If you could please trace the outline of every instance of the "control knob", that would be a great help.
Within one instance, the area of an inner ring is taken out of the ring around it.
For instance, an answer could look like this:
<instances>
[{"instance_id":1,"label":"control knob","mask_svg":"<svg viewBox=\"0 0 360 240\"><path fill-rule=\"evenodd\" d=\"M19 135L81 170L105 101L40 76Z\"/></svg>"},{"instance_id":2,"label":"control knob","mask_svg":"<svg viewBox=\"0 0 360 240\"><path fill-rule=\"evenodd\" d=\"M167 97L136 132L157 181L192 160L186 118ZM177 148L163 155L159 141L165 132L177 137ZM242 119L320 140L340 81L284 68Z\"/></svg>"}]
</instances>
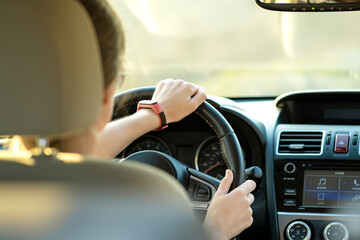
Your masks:
<instances>
[{"instance_id":1,"label":"control knob","mask_svg":"<svg viewBox=\"0 0 360 240\"><path fill-rule=\"evenodd\" d=\"M293 163L289 162L285 164L284 169L285 173L286 173L290 175L295 173L296 171L296 165Z\"/></svg>"},{"instance_id":2,"label":"control knob","mask_svg":"<svg viewBox=\"0 0 360 240\"><path fill-rule=\"evenodd\" d=\"M325 227L323 232L323 236L325 240L348 240L349 238L349 233L347 227L343 224L339 222L331 222Z\"/></svg>"},{"instance_id":3,"label":"control knob","mask_svg":"<svg viewBox=\"0 0 360 240\"><path fill-rule=\"evenodd\" d=\"M290 223L286 229L286 235L288 240L310 240L311 238L311 232L310 228L305 222L301 221L295 221L291 223Z\"/></svg>"}]
</instances>

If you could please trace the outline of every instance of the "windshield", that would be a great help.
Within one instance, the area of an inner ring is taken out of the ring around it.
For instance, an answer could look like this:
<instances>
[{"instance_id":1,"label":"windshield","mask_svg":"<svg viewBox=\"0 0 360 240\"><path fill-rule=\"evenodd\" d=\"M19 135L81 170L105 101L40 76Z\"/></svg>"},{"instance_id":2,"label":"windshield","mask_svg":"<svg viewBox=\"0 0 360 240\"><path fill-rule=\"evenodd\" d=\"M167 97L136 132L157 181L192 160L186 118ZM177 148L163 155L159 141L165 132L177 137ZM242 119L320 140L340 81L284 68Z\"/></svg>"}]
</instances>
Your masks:
<instances>
[{"instance_id":1,"label":"windshield","mask_svg":"<svg viewBox=\"0 0 360 240\"><path fill-rule=\"evenodd\" d=\"M256 5L255 0L181 0L109 0L117 12L125 28L126 40L126 69L129 77L119 91L135 87L155 85L160 80L168 78L183 79L205 87L209 94L230 97L258 97L275 96L290 91L312 89L347 89L360 88L360 29L356 26L360 16L360 12L304 13L278 12L265 10Z\"/></svg>"}]
</instances>

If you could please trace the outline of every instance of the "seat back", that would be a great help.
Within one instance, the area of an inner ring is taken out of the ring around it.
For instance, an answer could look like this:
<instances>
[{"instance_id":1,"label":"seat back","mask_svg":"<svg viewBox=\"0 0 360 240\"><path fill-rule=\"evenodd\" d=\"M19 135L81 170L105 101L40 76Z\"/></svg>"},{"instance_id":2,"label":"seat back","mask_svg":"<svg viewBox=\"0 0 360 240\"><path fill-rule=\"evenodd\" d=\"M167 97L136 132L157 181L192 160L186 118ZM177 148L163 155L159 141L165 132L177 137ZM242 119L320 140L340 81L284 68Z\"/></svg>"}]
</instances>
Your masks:
<instances>
[{"instance_id":1,"label":"seat back","mask_svg":"<svg viewBox=\"0 0 360 240\"><path fill-rule=\"evenodd\" d=\"M201 231L198 238L198 226L193 220L184 190L169 177L152 168L131 164L117 164L107 160L85 158L81 155L49 152L35 156L24 153L17 154L0 150L0 239L28 240L87 239L201 239ZM102 99L102 72L99 49L95 33L90 19L82 5L77 0L0 0L0 107L2 114L0 121L0 135L19 135L44 137L60 139L87 128L96 120Z\"/></svg>"},{"instance_id":2,"label":"seat back","mask_svg":"<svg viewBox=\"0 0 360 240\"><path fill-rule=\"evenodd\" d=\"M0 135L37 135L51 137L65 136L84 129L94 122L100 106L102 89L102 72L99 49L91 21L85 10L78 1L70 0L1 0L0 16L0 108L3 113L0 119Z\"/></svg>"},{"instance_id":3,"label":"seat back","mask_svg":"<svg viewBox=\"0 0 360 240\"><path fill-rule=\"evenodd\" d=\"M162 240L205 239L199 223L194 220L185 192L177 182L170 176L154 168L133 162L117 164L109 162L83 158L79 155L69 154L59 154L57 158L53 157L14 158L10 161L4 161L4 157L0 158L0 191L3 195L0 199L0 239L27 240L88 239L117 239L136 240L151 239Z\"/></svg>"}]
</instances>

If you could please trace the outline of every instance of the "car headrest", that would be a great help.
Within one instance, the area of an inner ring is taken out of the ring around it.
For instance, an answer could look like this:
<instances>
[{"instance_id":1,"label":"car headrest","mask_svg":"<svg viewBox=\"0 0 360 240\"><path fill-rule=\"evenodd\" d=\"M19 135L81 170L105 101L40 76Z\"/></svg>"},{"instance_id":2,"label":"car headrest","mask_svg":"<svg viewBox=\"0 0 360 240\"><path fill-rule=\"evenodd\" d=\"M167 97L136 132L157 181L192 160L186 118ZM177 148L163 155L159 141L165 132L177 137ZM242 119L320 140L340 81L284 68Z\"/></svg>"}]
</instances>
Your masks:
<instances>
[{"instance_id":1,"label":"car headrest","mask_svg":"<svg viewBox=\"0 0 360 240\"><path fill-rule=\"evenodd\" d=\"M0 106L1 113L0 122L0 135L19 135L51 137L61 137L84 129L92 124L95 120L101 103L102 93L102 73L100 52L95 32L91 20L86 11L77 0L1 0L0 7Z\"/></svg>"}]
</instances>

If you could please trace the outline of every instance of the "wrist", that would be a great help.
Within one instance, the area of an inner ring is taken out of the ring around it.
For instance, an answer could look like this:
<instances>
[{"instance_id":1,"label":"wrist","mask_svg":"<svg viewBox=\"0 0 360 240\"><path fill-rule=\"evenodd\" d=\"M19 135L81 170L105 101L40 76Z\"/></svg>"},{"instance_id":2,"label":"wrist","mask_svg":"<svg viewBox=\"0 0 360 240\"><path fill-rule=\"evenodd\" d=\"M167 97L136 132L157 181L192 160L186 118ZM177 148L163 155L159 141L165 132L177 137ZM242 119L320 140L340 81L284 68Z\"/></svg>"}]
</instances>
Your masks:
<instances>
[{"instance_id":1,"label":"wrist","mask_svg":"<svg viewBox=\"0 0 360 240\"><path fill-rule=\"evenodd\" d=\"M212 240L227 240L232 239L228 237L227 234L222 231L221 225L218 221L214 219L214 216L210 216L206 215L203 225L204 229L205 228L210 234L211 232Z\"/></svg>"},{"instance_id":2,"label":"wrist","mask_svg":"<svg viewBox=\"0 0 360 240\"><path fill-rule=\"evenodd\" d=\"M211 225L206 224L204 223L203 227L206 233L208 233L210 239L213 240L228 240L231 238L227 238L226 235L222 234L217 228L215 228Z\"/></svg>"},{"instance_id":3,"label":"wrist","mask_svg":"<svg viewBox=\"0 0 360 240\"><path fill-rule=\"evenodd\" d=\"M158 131L163 129L167 127L167 122L162 106L157 101L149 100L143 100L138 103L137 110L138 111L142 109L148 109L153 111L153 113L155 113L159 119L160 125L159 123L158 127L153 129L154 131Z\"/></svg>"},{"instance_id":4,"label":"wrist","mask_svg":"<svg viewBox=\"0 0 360 240\"><path fill-rule=\"evenodd\" d=\"M140 117L144 123L146 123L149 127L149 129L150 131L159 127L160 123L160 120L157 114L151 109L145 109L145 108L137 111L136 115Z\"/></svg>"}]
</instances>

